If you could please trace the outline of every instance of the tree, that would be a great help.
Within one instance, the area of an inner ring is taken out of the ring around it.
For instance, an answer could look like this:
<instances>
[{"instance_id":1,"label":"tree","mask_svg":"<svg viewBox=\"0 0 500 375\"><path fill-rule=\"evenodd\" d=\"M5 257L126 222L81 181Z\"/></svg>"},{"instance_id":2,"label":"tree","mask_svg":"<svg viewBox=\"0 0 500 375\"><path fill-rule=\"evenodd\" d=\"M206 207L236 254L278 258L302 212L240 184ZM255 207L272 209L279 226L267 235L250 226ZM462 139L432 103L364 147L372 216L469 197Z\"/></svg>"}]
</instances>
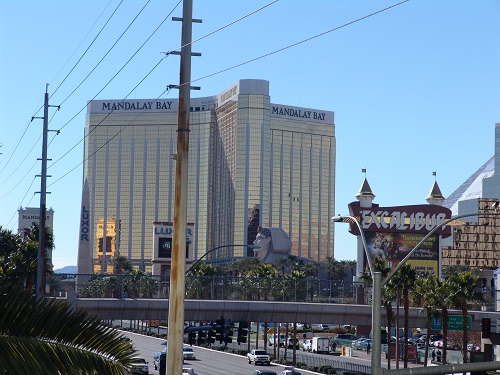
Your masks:
<instances>
[{"instance_id":1,"label":"tree","mask_svg":"<svg viewBox=\"0 0 500 375\"><path fill-rule=\"evenodd\" d=\"M3 318L0 318L0 374L71 374L92 375L96 373L103 374L123 375L130 374L132 359L136 352L128 342L121 340L119 331L104 325L86 312L74 310L68 303L56 300L42 299L38 301L20 286L2 282L0 286L0 310Z\"/></svg>"},{"instance_id":2,"label":"tree","mask_svg":"<svg viewBox=\"0 0 500 375\"><path fill-rule=\"evenodd\" d=\"M452 290L452 302L454 306L461 309L463 326L463 338L462 349L463 363L468 363L468 352L467 347L468 341L468 329L467 325L468 307L468 303L474 303L482 301L483 297L483 294L477 290L477 284L478 278L469 271L463 272L453 274L450 279L450 283Z\"/></svg>"},{"instance_id":3,"label":"tree","mask_svg":"<svg viewBox=\"0 0 500 375\"><path fill-rule=\"evenodd\" d=\"M0 267L0 277L14 283L21 281L26 290L31 291L36 283L38 256L38 226L36 223L24 233L24 238L7 230L0 229ZM54 249L53 237L48 227L45 228L45 249ZM52 270L47 258L44 258L45 265L44 269L46 275L52 274Z\"/></svg>"},{"instance_id":4,"label":"tree","mask_svg":"<svg viewBox=\"0 0 500 375\"><path fill-rule=\"evenodd\" d=\"M345 276L347 271L356 268L356 261L350 261L344 260L340 261L334 260L336 259L332 257L328 257L321 261L319 265L322 270L328 274L331 279L343 280Z\"/></svg>"},{"instance_id":5,"label":"tree","mask_svg":"<svg viewBox=\"0 0 500 375\"><path fill-rule=\"evenodd\" d=\"M405 263L391 279L394 284L399 286L399 288L402 288L403 293L404 315L404 331L403 354L404 368L408 368L408 337L409 325L408 321L409 317L409 306L410 302L409 293L413 288L414 282L416 278L416 269L407 263Z\"/></svg>"},{"instance_id":6,"label":"tree","mask_svg":"<svg viewBox=\"0 0 500 375\"><path fill-rule=\"evenodd\" d=\"M436 286L433 292L435 305L441 312L442 326L443 338L442 361L442 365L446 364L447 360L448 332L448 309L452 306L451 297L452 291L451 286L449 280L436 280ZM427 334L426 341L426 346L430 345L429 344L430 336L431 335Z\"/></svg>"},{"instance_id":7,"label":"tree","mask_svg":"<svg viewBox=\"0 0 500 375\"><path fill-rule=\"evenodd\" d=\"M385 307L386 311L387 324L388 338L387 342L389 355L388 358L388 371L391 367L391 357L390 353L392 324L394 319L394 311L392 306L392 302L398 297L399 287L398 285L394 283L392 279L383 286L382 293L382 305Z\"/></svg>"},{"instance_id":8,"label":"tree","mask_svg":"<svg viewBox=\"0 0 500 375\"><path fill-rule=\"evenodd\" d=\"M426 277L416 279L412 293L411 298L414 305L420 306L425 310L426 316L426 331L430 333L431 325L432 314L436 314L439 313L436 291L437 287L437 277L433 274ZM426 367L429 354L429 341L430 335L427 333L426 340L424 362L424 367Z\"/></svg>"},{"instance_id":9,"label":"tree","mask_svg":"<svg viewBox=\"0 0 500 375\"><path fill-rule=\"evenodd\" d=\"M133 266L131 262L128 259L128 258L122 255L117 255L111 259L111 262L114 268L114 273L117 274L122 274L131 272L133 270Z\"/></svg>"},{"instance_id":10,"label":"tree","mask_svg":"<svg viewBox=\"0 0 500 375\"><path fill-rule=\"evenodd\" d=\"M225 264L220 267L221 271L220 274L227 275L238 276L245 275L252 270L257 267L263 264L261 260L257 256L252 258L246 258Z\"/></svg>"}]
</instances>

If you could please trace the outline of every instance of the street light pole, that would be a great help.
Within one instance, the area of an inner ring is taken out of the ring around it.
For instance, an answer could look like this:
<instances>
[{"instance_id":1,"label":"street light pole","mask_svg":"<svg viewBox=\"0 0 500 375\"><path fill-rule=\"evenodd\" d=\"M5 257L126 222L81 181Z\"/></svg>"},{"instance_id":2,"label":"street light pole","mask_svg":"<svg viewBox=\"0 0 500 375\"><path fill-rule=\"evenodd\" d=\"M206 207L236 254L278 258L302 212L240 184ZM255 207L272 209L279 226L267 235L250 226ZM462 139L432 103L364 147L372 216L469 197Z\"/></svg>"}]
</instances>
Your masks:
<instances>
[{"instance_id":1,"label":"street light pole","mask_svg":"<svg viewBox=\"0 0 500 375\"><path fill-rule=\"evenodd\" d=\"M186 270L185 274L187 275L190 271L192 269L200 263L206 256L215 251L222 248L235 247L246 247L252 249L259 249L260 247L261 246L250 244L244 244L238 245L240 244L233 244L229 245L221 245L209 250L194 262L189 269Z\"/></svg>"},{"instance_id":2,"label":"street light pole","mask_svg":"<svg viewBox=\"0 0 500 375\"><path fill-rule=\"evenodd\" d=\"M354 222L359 229L369 269L373 282L372 307L372 343L371 364L372 374L379 374L381 369L381 329L380 331L381 323L381 298L382 276L381 272L374 271L364 233L364 231L359 222L354 216L342 216L338 215L331 218L331 222L340 222L345 221L342 219L349 219L349 222Z\"/></svg>"},{"instance_id":3,"label":"street light pole","mask_svg":"<svg viewBox=\"0 0 500 375\"><path fill-rule=\"evenodd\" d=\"M382 272L374 271L366 242L364 231L359 222L355 217L348 215L342 216L338 215L331 218L331 222L354 222L359 229L373 282L372 309L372 340L371 373L377 375L383 372L381 364L381 304L381 299L382 287L387 283L390 278L394 276L415 251L419 249L422 244L439 229L455 220L466 217L479 216L479 213L474 213L470 214L464 214L455 216L443 222L442 224L435 227L428 233L422 239L392 271L382 280ZM488 214L481 214L484 216L488 216ZM348 218L348 221L343 220Z\"/></svg>"}]
</instances>

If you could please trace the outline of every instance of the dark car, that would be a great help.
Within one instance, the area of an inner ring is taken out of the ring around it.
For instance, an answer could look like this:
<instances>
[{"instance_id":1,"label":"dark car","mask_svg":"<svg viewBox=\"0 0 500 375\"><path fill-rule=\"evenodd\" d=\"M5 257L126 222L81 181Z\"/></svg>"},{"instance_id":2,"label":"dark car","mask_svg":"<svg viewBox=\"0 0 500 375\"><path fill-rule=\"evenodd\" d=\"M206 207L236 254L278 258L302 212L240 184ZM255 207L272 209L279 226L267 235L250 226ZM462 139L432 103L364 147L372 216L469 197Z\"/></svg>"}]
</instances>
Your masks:
<instances>
[{"instance_id":1,"label":"dark car","mask_svg":"<svg viewBox=\"0 0 500 375\"><path fill-rule=\"evenodd\" d=\"M162 352L156 352L153 359L154 370L158 370L160 368L160 364L161 358L163 355L165 361L166 359L166 352L164 351Z\"/></svg>"},{"instance_id":2,"label":"dark car","mask_svg":"<svg viewBox=\"0 0 500 375\"><path fill-rule=\"evenodd\" d=\"M276 375L278 374L274 371L270 370L255 370L252 375Z\"/></svg>"}]
</instances>

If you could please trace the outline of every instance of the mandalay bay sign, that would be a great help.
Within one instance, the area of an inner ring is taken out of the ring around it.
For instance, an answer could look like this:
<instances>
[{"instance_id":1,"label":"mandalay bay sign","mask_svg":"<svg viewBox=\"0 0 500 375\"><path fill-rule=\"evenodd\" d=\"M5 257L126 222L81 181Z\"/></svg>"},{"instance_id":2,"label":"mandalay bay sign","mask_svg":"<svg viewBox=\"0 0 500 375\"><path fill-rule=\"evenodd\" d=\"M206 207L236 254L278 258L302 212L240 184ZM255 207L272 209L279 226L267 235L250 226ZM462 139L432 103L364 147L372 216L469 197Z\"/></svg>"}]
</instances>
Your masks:
<instances>
[{"instance_id":1,"label":"mandalay bay sign","mask_svg":"<svg viewBox=\"0 0 500 375\"><path fill-rule=\"evenodd\" d=\"M350 215L358 219L364 232L369 255L371 260L379 256L385 259L388 265L393 268L418 244L427 233L437 227L436 234L428 238L412 255L408 263L414 267L419 275L438 274L440 259L440 239L451 235L451 227L443 227L443 223L451 217L451 211L447 208L435 205L418 205L387 207L380 207L374 204L370 207L360 207L359 202L353 202L349 204ZM349 232L355 235L361 235L357 226L351 222ZM365 254L362 262L366 265L367 260Z\"/></svg>"}]
</instances>

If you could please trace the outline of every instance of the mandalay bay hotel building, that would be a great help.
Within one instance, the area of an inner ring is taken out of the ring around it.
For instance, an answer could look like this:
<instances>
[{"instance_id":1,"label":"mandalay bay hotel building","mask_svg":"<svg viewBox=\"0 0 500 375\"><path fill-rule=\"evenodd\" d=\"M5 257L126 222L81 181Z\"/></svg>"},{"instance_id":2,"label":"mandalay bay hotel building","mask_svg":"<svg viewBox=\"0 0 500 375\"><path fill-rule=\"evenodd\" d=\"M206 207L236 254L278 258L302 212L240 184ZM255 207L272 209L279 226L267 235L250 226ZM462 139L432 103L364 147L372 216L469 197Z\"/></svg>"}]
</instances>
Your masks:
<instances>
[{"instance_id":1,"label":"mandalay bay hotel building","mask_svg":"<svg viewBox=\"0 0 500 375\"><path fill-rule=\"evenodd\" d=\"M333 255L333 226L329 220L334 214L335 156L334 112L271 103L268 81L245 79L237 82L217 95L191 99L188 165L187 262L192 262L210 252L206 258L213 262L253 256L253 250L243 245L254 242L257 226L282 228L292 240L292 255L319 261ZM174 211L174 189L178 99L158 99L154 100L94 100L89 102L86 116L81 215L79 236L78 273L113 273L110 258L119 255L125 256L135 268L153 274L165 275L169 272L172 226Z\"/></svg>"}]
</instances>

